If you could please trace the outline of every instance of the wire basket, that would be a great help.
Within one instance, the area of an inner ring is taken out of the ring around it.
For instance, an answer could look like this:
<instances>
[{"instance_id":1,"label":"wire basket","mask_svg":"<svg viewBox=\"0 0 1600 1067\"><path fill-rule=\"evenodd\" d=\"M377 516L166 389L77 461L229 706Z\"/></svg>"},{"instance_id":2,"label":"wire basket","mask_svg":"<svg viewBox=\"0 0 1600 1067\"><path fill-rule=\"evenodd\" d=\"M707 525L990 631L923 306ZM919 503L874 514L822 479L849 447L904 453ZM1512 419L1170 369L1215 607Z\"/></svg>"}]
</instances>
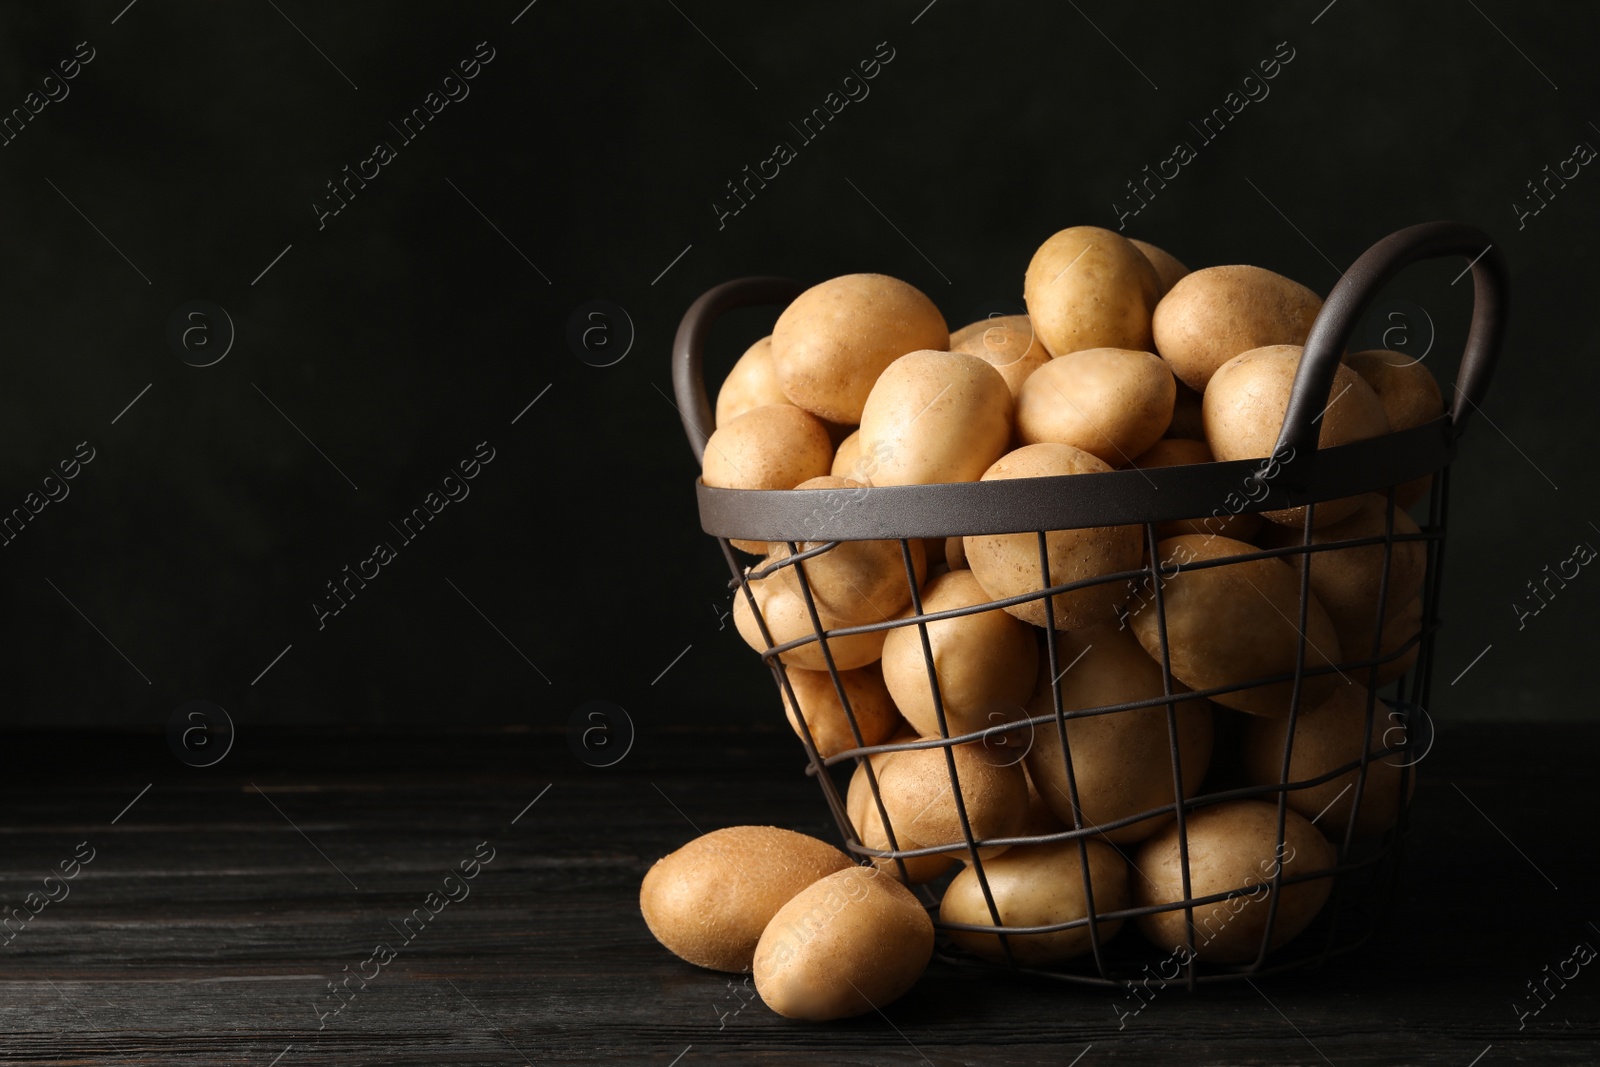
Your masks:
<instances>
[{"instance_id":1,"label":"wire basket","mask_svg":"<svg viewBox=\"0 0 1600 1067\"><path fill-rule=\"evenodd\" d=\"M747 601L786 709L799 707L785 655L814 645L843 708L854 744L823 755L804 714L790 715L849 852L910 880L907 863L939 854L959 858L976 878L988 918L979 923L943 921L928 887L922 888L941 934L941 955L1097 987L1188 987L1310 967L1362 945L1379 925L1394 895L1415 764L1431 745L1430 686L1443 568L1450 467L1467 419L1485 397L1503 333L1508 284L1504 260L1483 232L1459 223L1437 222L1405 228L1376 243L1353 264L1330 293L1306 341L1277 447L1271 458L1001 481L798 491L729 490L696 483L701 524L720 543L737 597ZM1475 306L1447 414L1427 424L1318 451L1319 426L1342 354L1365 306L1394 275L1414 261L1460 255L1471 259ZM1282 557L1299 575L1294 669L1188 690L1172 674L1168 611L1171 583L1184 573ZM1032 601L1044 606L1042 669L1048 670L1050 707L978 730L951 733L928 634L930 623ZM1120 585L1154 631L1162 692L1139 700L1068 708L1054 622L1057 595L1107 583ZM1240 800L1267 801L1276 813L1276 857L1287 855L1291 795L1352 775L1354 794L1341 825L1320 827L1331 843L1328 862L1286 873L1287 861L1239 884L1197 890L1190 834L1213 806ZM1094 716L1129 716L1154 707L1165 712L1173 799L1100 825L1085 819L1068 724ZM918 628L939 736L867 745L833 652L845 638L914 626ZM1281 765L1274 781L1185 783L1179 706L1269 686L1287 695ZM956 747L981 746L990 764L1018 757L1032 738L1058 743L1071 820L1048 832L982 837L970 817ZM1037 590L948 610L925 612L914 562L913 543L934 537L1034 533L1040 560ZM881 622L828 628L819 610L805 565L848 541L897 541L905 567L910 612ZM1324 655L1307 637L1313 557L1320 552L1381 548L1382 578L1366 654ZM995 849L1062 842L1076 845L1083 915L1068 921L1025 926L1004 923L993 883ZM706 292L683 316L673 351L675 392L690 446L700 460L713 415L702 378L702 348L714 320L735 307L788 303L805 287L785 278L737 279ZM1153 818L1175 829L1181 889L1153 902L1095 900L1090 843L1122 827ZM886 807L875 756L913 749L942 749L959 837L917 848ZM1334 677L1365 682L1362 754L1311 778L1291 775L1294 734L1314 691ZM1300 537L1272 547L1211 558L1172 560L1159 551L1158 523L1304 507ZM1142 528L1145 556L1140 567L1072 582L1052 582L1049 533L1112 525ZM1370 492L1387 496L1383 530L1364 537L1317 541L1313 529L1317 504ZM753 585L792 567L810 630L779 643L757 603ZM1209 918L1244 898L1265 911L1251 916L1260 943L1219 963L1202 954ZM1385 633L1385 603L1398 552L1422 567L1419 617ZM1309 926L1279 945L1285 886L1329 884L1328 898ZM850 816L839 778L847 770L862 775L888 847L868 847ZM1110 945L1114 926L1159 914L1183 915L1179 945L1148 943L1126 933ZM1379 835L1358 835L1368 783L1383 774L1394 784L1393 812L1379 812ZM1085 950L1071 960L1038 966L1028 944L1074 931L1087 935ZM1426 520L1413 532L1396 529L1397 491L1427 479ZM749 568L735 556L732 539L788 545L788 554ZM987 945L980 957L953 945ZM1378 694L1392 684L1388 710Z\"/></svg>"}]
</instances>

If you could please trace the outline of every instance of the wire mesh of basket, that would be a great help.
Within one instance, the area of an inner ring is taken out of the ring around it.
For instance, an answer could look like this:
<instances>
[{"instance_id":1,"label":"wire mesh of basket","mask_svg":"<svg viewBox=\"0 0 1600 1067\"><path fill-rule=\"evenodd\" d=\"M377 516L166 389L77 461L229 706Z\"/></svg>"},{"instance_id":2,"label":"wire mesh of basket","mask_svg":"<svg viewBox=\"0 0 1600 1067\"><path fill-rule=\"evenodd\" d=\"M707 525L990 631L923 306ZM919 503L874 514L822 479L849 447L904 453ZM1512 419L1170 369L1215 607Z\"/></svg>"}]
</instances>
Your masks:
<instances>
[{"instance_id":1,"label":"wire mesh of basket","mask_svg":"<svg viewBox=\"0 0 1600 1067\"><path fill-rule=\"evenodd\" d=\"M1416 764L1431 746L1430 687L1443 570L1450 469L1461 433L1486 394L1503 331L1508 282L1503 258L1485 234L1462 223L1435 222L1405 228L1377 242L1352 265L1329 295L1306 341L1277 446L1262 459L999 481L784 491L730 490L696 484L702 527L720 543L747 631L755 635L848 851L922 889L949 957L1093 986L1188 987L1314 966L1365 943L1383 919L1395 891ZM1470 258L1475 305L1446 415L1384 436L1319 450L1318 434L1338 365L1362 312L1384 285L1413 261L1458 256ZM1293 569L1293 594L1273 609L1292 632L1292 655L1270 672L1185 686L1174 673L1174 601L1206 571L1250 578L1263 563ZM950 715L934 647L941 623L1025 604L1039 621L1039 687L1028 704ZM1022 593L929 610L924 603L924 542L996 535L1037 543L1038 583ZM916 737L875 738L852 703L851 665L892 630L915 631L937 728ZM1065 655L1086 641L1055 624L1069 598L1100 588L1119 606L1102 639L1109 644L1135 634L1160 678L1132 698L1100 703L1080 689ZM767 276L731 281L706 293L686 312L673 350L675 391L690 445L699 460L713 419L700 367L710 325L731 308L789 302L804 286ZM877 622L837 625L820 608L812 574L829 554L861 541L898 546L908 609ZM1105 817L1083 795L1095 745L1137 722L1148 756L1166 761L1171 790ZM1354 637L1328 642L1311 584L1319 565L1351 551L1382 558L1373 611ZM1256 748L1271 770L1254 776L1186 754L1194 715L1244 705L1257 713L1225 720L1268 738ZM1144 554L1137 567L1062 581L1063 532L1110 527L1136 529ZM1059 794L1039 817L989 818L969 785L1027 766L1031 812L1047 783ZM1360 748L1296 769L1331 692L1359 722ZM1052 856L1026 869L1055 871L1053 922L1018 923L1018 875L1005 856ZM849 734L819 739L796 696L797 670L824 672ZM943 767L932 809L897 811L883 784L896 762ZM1233 841L1218 813L1246 811L1267 827L1247 877L1217 858ZM1297 525L1268 524L1277 534L1262 547L1215 534L1229 517L1293 509ZM1356 526L1319 524L1316 512L1373 492L1382 496L1381 520ZM784 582L805 609L778 622L763 613L761 591ZM969 915L954 919L934 893L956 860ZM1129 860L1126 887L1097 874L1110 848ZM766 542L771 551L757 564L740 563L733 542ZM1426 517L1413 525L1402 509L1420 490ZM1201 532L1167 537L1178 519L1201 523ZM1415 587L1417 595L1397 608L1392 593ZM1260 719L1264 699L1279 714Z\"/></svg>"}]
</instances>

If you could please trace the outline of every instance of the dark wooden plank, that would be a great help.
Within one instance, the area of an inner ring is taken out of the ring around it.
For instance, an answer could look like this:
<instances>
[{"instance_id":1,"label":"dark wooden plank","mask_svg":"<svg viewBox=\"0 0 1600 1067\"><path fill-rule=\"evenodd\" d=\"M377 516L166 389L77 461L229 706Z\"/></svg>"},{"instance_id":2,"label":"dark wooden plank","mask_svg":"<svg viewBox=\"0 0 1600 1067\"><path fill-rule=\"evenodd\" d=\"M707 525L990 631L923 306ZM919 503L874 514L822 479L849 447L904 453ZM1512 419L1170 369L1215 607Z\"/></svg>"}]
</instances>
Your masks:
<instances>
[{"instance_id":1,"label":"dark wooden plank","mask_svg":"<svg viewBox=\"0 0 1600 1067\"><path fill-rule=\"evenodd\" d=\"M1588 780L1600 749L1600 730L1585 727L1475 726L1446 729L1422 769L1412 844L1394 918L1367 949L1313 974L1200 993L1162 992L1135 1017L1118 997L936 962L917 989L879 1015L821 1026L779 1019L757 1001L722 1019L742 1002L724 977L681 964L653 941L637 914L637 884L651 861L703 830L739 822L768 822L832 836L817 787L800 773L792 738L757 728L734 736L660 733L614 769L583 767L557 735L505 734L446 737L259 737L213 769L178 765L155 738L8 737L0 747L9 769L0 792L0 899L17 902L83 839L97 850L64 899L47 907L0 954L0 1062L200 1064L357 1064L672 1063L950 1064L1122 1063L1451 1065L1515 1063L1591 1064L1600 1059L1600 977L1586 969L1519 1031L1513 1002L1532 1003L1524 984L1567 956L1576 940L1600 941L1592 926L1600 872ZM496 850L464 899L446 906L320 1031L328 982L359 968L379 941L402 943L395 925L484 840ZM115 824L110 821L148 782L153 787Z\"/></svg>"}]
</instances>

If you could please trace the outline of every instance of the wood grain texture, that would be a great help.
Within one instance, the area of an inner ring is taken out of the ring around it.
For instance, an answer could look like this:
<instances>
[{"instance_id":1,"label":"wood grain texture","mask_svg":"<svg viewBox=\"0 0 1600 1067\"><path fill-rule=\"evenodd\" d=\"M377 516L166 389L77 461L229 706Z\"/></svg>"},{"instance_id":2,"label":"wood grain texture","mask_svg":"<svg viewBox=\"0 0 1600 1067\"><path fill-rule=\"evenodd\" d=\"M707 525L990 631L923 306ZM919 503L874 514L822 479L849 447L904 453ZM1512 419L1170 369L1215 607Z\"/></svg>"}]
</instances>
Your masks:
<instances>
[{"instance_id":1,"label":"wood grain texture","mask_svg":"<svg viewBox=\"0 0 1600 1067\"><path fill-rule=\"evenodd\" d=\"M9 735L0 740L0 901L16 905L85 840L96 850L63 899L48 905L0 950L0 1063L505 1065L526 1064L1073 1064L1115 1063L1409 1065L1592 1064L1600 1060L1600 972L1587 966L1520 1030L1513 1003L1534 1004L1525 984L1569 956L1577 941L1600 945L1600 866L1589 777L1600 753L1600 727L1477 725L1444 729L1421 769L1405 875L1395 916L1367 948L1316 973L1190 995L1165 990L1119 1029L1118 997L940 963L885 1013L834 1024L800 1024L776 1017L735 980L682 964L652 940L637 911L638 884L649 864L699 832L737 823L770 823L832 838L831 821L790 736L758 729L732 736L644 731L630 756L609 770L583 766L559 734L507 733L438 737L242 733L235 752L208 770L183 766L152 736ZM408 943L395 928L483 841L495 852L461 900L443 906ZM397 953L321 1030L330 982L360 968L381 941ZM148 782L152 787L114 825L110 822Z\"/></svg>"}]
</instances>

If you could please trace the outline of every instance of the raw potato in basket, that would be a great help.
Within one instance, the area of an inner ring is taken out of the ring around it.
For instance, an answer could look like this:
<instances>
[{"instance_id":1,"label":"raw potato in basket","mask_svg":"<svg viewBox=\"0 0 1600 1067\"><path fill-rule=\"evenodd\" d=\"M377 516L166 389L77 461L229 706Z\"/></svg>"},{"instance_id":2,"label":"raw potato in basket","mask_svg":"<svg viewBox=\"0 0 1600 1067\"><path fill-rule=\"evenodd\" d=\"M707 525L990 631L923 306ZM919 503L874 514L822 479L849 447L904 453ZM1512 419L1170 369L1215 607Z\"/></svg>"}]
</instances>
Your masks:
<instances>
[{"instance_id":1,"label":"raw potato in basket","mask_svg":"<svg viewBox=\"0 0 1600 1067\"><path fill-rule=\"evenodd\" d=\"M792 403L824 419L849 425L859 423L867 396L880 374L894 361L908 352L925 349L944 350L950 341L945 321L932 300L908 283L880 274L854 274L828 280L803 292L781 314L772 333L771 357L779 385Z\"/></svg>"},{"instance_id":2,"label":"raw potato in basket","mask_svg":"<svg viewBox=\"0 0 1600 1067\"><path fill-rule=\"evenodd\" d=\"M1303 351L1299 346L1278 345L1250 350L1228 361L1216 371L1203 397L1202 412L1207 442L1218 461L1266 458L1274 453ZM1329 402L1320 416L1317 448L1328 448L1383 435L1389 432L1388 418L1375 392L1358 374L1341 364L1336 369ZM1321 527L1346 518L1359 507L1358 496L1319 502L1315 507L1314 526ZM1304 524L1304 506L1263 512L1266 519L1293 527Z\"/></svg>"},{"instance_id":3,"label":"raw potato in basket","mask_svg":"<svg viewBox=\"0 0 1600 1067\"><path fill-rule=\"evenodd\" d=\"M1077 841L1015 846L996 858L983 860L984 873L1003 926L1019 927L1053 925L1085 920L1088 914L1088 896L1092 893L1096 916L1128 907L1128 864L1114 848L1092 838L1083 845L1088 857L1088 879ZM1012 959L1020 966L1041 966L1061 962L1089 952L1093 949L1087 922L1079 926L1048 933L1012 934L1007 937ZM974 867L968 866L953 879L940 904L940 920L949 923L995 926ZM1005 950L998 935L969 931L951 931L949 937L964 949L996 962L1006 962ZM1104 945L1122 929L1122 918L1096 922L1098 940Z\"/></svg>"},{"instance_id":4,"label":"raw potato in basket","mask_svg":"<svg viewBox=\"0 0 1600 1067\"><path fill-rule=\"evenodd\" d=\"M1047 533L1050 585L1065 584L1138 568L1141 556L1141 528L1135 525L1051 531ZM1002 599L1044 589L1037 534L1029 533L972 535L963 538L967 566L991 599ZM1068 444L1043 443L1024 446L1002 457L982 475L984 481L1104 472L1112 468L1091 454ZM1109 581L1062 592L1051 598L1056 629L1079 629L1112 619L1128 594L1126 581ZM1047 624L1043 597L1006 607L1005 611L1040 628Z\"/></svg>"},{"instance_id":5,"label":"raw potato in basket","mask_svg":"<svg viewBox=\"0 0 1600 1067\"><path fill-rule=\"evenodd\" d=\"M900 543L895 540L852 540L839 542L819 554L777 569L773 577L797 595L803 595L800 570L818 611L849 626L886 621L900 614L911 602L911 588ZM807 480L794 487L799 490L861 490L867 487L849 479L827 476ZM919 587L926 575L926 552L920 540L907 542L913 570ZM774 542L765 562L771 564L790 557L788 543ZM796 544L800 554L819 548L827 541L806 541Z\"/></svg>"},{"instance_id":6,"label":"raw potato in basket","mask_svg":"<svg viewBox=\"0 0 1600 1067\"><path fill-rule=\"evenodd\" d=\"M1263 558L1196 569L1172 570L1175 566L1259 552L1255 545L1190 533L1159 542L1158 547L1168 650L1172 675L1196 691L1294 672L1301 636L1297 625L1300 613L1300 576L1280 559ZM1293 679L1219 693L1210 697L1214 702L1253 714L1279 716L1287 714L1293 689ZM1338 652L1337 632L1314 594L1310 594L1304 640L1304 669L1329 668ZM1152 657L1161 657L1160 618L1151 581L1146 579L1128 613L1135 636ZM1302 677L1301 705L1324 700L1337 685L1351 684L1335 672Z\"/></svg>"},{"instance_id":7,"label":"raw potato in basket","mask_svg":"<svg viewBox=\"0 0 1600 1067\"><path fill-rule=\"evenodd\" d=\"M925 624L949 736L965 734L1024 717L1022 707L1032 690L1039 658L1033 630L1010 614L996 608ZM905 719L923 736L941 736L920 628L909 624L891 630L883 644L883 677ZM971 572L959 569L930 581L922 596L923 613L929 614L987 603L990 599Z\"/></svg>"},{"instance_id":8,"label":"raw potato in basket","mask_svg":"<svg viewBox=\"0 0 1600 1067\"><path fill-rule=\"evenodd\" d=\"M1050 362L1052 357L1034 331L1026 315L1007 315L988 318L965 326L951 335L950 350L976 356L991 364L1001 375L1014 397L1018 394L1024 381L1035 371Z\"/></svg>"},{"instance_id":9,"label":"raw potato in basket","mask_svg":"<svg viewBox=\"0 0 1600 1067\"><path fill-rule=\"evenodd\" d=\"M1174 781L1167 707L1163 704L1065 719L1065 727L1074 777L1069 784L1059 726L1052 720L1035 726L1024 764L1044 801L1069 828L1073 825L1072 785L1076 787L1083 826L1095 828L1174 802ZM1056 634L1056 660L1064 714L1163 696L1163 671L1127 630L1113 625ZM1184 699L1182 685L1175 687L1178 744L1185 799L1196 794L1206 773L1213 745L1212 710L1205 699ZM1167 813L1102 832L1106 840L1120 844L1143 840L1173 817ZM1055 714L1049 664L1045 661L1028 708L1029 717Z\"/></svg>"}]
</instances>

